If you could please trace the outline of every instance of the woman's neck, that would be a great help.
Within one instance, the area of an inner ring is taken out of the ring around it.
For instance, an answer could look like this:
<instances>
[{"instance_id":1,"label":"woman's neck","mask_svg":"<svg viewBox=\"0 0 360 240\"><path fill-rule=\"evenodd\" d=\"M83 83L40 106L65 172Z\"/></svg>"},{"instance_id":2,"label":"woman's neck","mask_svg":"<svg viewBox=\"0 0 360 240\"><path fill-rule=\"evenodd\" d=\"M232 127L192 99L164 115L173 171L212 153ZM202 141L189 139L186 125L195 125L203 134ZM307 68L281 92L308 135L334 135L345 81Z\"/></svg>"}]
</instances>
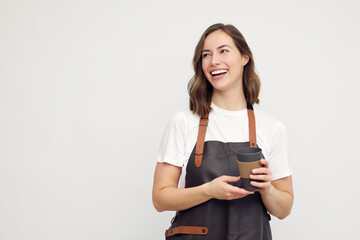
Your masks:
<instances>
[{"instance_id":1,"label":"woman's neck","mask_svg":"<svg viewBox=\"0 0 360 240\"><path fill-rule=\"evenodd\" d=\"M229 92L215 92L214 90L212 98L212 102L217 106L225 110L234 111L245 109L247 106L245 97L243 91Z\"/></svg>"}]
</instances>

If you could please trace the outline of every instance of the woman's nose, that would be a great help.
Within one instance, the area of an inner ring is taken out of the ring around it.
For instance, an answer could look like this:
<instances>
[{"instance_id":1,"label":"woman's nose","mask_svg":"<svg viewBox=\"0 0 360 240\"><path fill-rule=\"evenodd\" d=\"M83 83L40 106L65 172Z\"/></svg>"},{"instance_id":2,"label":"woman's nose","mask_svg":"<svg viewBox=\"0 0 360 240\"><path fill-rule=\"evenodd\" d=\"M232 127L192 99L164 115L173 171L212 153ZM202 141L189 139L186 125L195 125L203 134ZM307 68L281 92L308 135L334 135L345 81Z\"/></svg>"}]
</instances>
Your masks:
<instances>
[{"instance_id":1,"label":"woman's nose","mask_svg":"<svg viewBox=\"0 0 360 240\"><path fill-rule=\"evenodd\" d=\"M211 65L215 65L214 66L219 64L220 62L220 61L217 55L215 53L212 57L211 61Z\"/></svg>"}]
</instances>

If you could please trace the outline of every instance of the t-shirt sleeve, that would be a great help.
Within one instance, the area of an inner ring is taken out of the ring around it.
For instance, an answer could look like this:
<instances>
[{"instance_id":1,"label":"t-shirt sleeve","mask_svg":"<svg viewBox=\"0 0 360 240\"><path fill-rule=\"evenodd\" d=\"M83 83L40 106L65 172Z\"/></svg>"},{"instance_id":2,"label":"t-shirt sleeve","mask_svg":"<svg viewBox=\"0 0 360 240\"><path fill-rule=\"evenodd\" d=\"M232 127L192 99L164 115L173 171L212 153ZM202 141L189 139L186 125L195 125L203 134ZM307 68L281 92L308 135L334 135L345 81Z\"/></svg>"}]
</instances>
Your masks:
<instances>
[{"instance_id":1,"label":"t-shirt sleeve","mask_svg":"<svg viewBox=\"0 0 360 240\"><path fill-rule=\"evenodd\" d=\"M173 117L168 124L163 135L160 146L158 157L158 162L162 163L165 162L176 166L183 167L185 161L186 139L186 133L187 128L186 119L184 113L179 111Z\"/></svg>"},{"instance_id":2,"label":"t-shirt sleeve","mask_svg":"<svg viewBox=\"0 0 360 240\"><path fill-rule=\"evenodd\" d=\"M292 170L290 166L289 161L287 149L287 135L285 126L280 122L279 121L275 128L273 136L271 142L271 149L269 155L269 166L272 172L272 180L276 180L282 178L292 175Z\"/></svg>"}]
</instances>

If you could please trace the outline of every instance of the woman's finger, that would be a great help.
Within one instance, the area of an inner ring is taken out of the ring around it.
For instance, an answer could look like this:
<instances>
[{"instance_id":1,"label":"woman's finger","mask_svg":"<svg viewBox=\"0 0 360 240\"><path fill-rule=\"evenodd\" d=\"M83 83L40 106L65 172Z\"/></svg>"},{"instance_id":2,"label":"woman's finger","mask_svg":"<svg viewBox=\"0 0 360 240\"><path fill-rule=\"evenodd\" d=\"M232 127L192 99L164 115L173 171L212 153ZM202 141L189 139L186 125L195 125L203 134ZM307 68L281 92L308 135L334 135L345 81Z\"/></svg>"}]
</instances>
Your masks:
<instances>
[{"instance_id":1,"label":"woman's finger","mask_svg":"<svg viewBox=\"0 0 360 240\"><path fill-rule=\"evenodd\" d=\"M268 188L271 184L271 182L269 181L261 182L251 181L250 184L261 189Z\"/></svg>"},{"instance_id":2,"label":"woman's finger","mask_svg":"<svg viewBox=\"0 0 360 240\"><path fill-rule=\"evenodd\" d=\"M236 187L230 185L231 187L231 189L229 189L229 193L230 193L228 196L228 200L232 199L236 199L244 197L251 194L254 194L254 192L248 191L242 188Z\"/></svg>"},{"instance_id":3,"label":"woman's finger","mask_svg":"<svg viewBox=\"0 0 360 240\"><path fill-rule=\"evenodd\" d=\"M269 162L268 160L264 159L260 159L260 165L261 163L264 167L268 168Z\"/></svg>"},{"instance_id":4,"label":"woman's finger","mask_svg":"<svg viewBox=\"0 0 360 240\"><path fill-rule=\"evenodd\" d=\"M271 181L271 176L269 175L265 175L265 174L263 175L250 175L250 178L256 180L267 181Z\"/></svg>"},{"instance_id":5,"label":"woman's finger","mask_svg":"<svg viewBox=\"0 0 360 240\"><path fill-rule=\"evenodd\" d=\"M257 168L252 170L252 174L265 174L270 175L271 173L270 169L268 168Z\"/></svg>"},{"instance_id":6,"label":"woman's finger","mask_svg":"<svg viewBox=\"0 0 360 240\"><path fill-rule=\"evenodd\" d=\"M220 177L221 181L226 182L236 182L240 181L240 178L242 177L238 176L230 176L224 175Z\"/></svg>"}]
</instances>

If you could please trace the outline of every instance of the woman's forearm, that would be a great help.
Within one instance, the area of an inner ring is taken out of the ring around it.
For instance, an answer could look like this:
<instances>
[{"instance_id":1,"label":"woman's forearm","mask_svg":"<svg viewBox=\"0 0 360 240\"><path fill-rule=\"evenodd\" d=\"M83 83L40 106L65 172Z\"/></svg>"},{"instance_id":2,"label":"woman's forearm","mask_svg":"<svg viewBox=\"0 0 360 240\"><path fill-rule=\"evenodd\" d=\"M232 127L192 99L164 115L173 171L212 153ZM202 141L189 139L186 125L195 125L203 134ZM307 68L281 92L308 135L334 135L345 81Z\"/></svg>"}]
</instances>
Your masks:
<instances>
[{"instance_id":1,"label":"woman's forearm","mask_svg":"<svg viewBox=\"0 0 360 240\"><path fill-rule=\"evenodd\" d=\"M199 186L190 188L186 188L166 187L160 190L155 194L153 194L153 202L156 210L160 212L169 210L178 211L184 210L200 204L207 201L212 198L207 194L205 184Z\"/></svg>"},{"instance_id":2,"label":"woman's forearm","mask_svg":"<svg viewBox=\"0 0 360 240\"><path fill-rule=\"evenodd\" d=\"M154 206L158 212L169 210L175 210L173 211L184 210L190 208L194 206L202 203L210 199L206 191L206 184L190 188L178 188L178 184L181 172L181 168L169 164L163 163L158 163L155 170L153 189L152 197Z\"/></svg>"},{"instance_id":3,"label":"woman's forearm","mask_svg":"<svg viewBox=\"0 0 360 240\"><path fill-rule=\"evenodd\" d=\"M289 215L291 211L293 203L294 198L292 194L292 191L283 191L276 188L276 183L274 187L273 183L267 190L261 193L262 200L269 213L274 216L275 216L280 219L283 219Z\"/></svg>"}]
</instances>

